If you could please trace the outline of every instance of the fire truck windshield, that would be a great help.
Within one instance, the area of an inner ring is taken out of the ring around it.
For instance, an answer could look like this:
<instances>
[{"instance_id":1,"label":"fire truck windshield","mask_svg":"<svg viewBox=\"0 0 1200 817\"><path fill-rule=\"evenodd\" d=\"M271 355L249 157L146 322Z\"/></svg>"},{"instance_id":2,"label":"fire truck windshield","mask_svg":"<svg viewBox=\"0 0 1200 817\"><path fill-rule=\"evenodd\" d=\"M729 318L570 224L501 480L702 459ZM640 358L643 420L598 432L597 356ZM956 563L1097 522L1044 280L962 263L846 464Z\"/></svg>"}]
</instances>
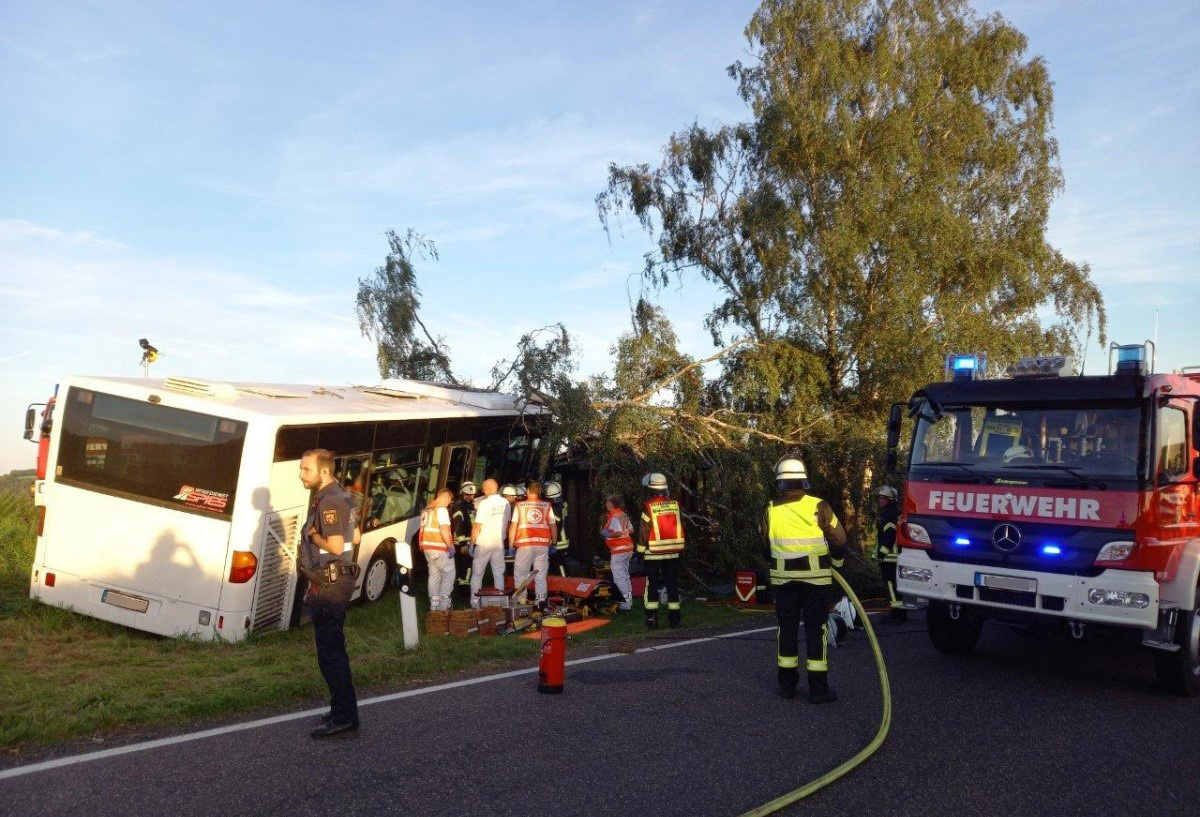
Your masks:
<instances>
[{"instance_id":1,"label":"fire truck windshield","mask_svg":"<svg viewBox=\"0 0 1200 817\"><path fill-rule=\"evenodd\" d=\"M1060 406L1016 403L1009 405L968 406L942 405L939 413L920 412L910 461L913 468L948 466L980 476L1002 477L1029 470L1045 470L1047 479L1137 479L1142 446L1140 409L1136 407L1066 408Z\"/></svg>"}]
</instances>

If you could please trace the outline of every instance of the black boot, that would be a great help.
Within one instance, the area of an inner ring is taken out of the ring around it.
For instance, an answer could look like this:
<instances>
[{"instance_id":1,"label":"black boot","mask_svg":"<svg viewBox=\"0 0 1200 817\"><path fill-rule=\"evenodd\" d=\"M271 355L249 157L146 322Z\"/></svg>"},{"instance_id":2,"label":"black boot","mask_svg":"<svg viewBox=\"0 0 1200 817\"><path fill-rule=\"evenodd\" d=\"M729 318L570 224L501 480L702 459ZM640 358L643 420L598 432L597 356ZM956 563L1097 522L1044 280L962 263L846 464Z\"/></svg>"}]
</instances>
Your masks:
<instances>
[{"instance_id":1,"label":"black boot","mask_svg":"<svg viewBox=\"0 0 1200 817\"><path fill-rule=\"evenodd\" d=\"M798 685L799 675L797 670L793 668L780 668L777 672L777 679L779 690L779 695L785 699L791 699L795 697L796 691Z\"/></svg>"},{"instance_id":2,"label":"black boot","mask_svg":"<svg viewBox=\"0 0 1200 817\"><path fill-rule=\"evenodd\" d=\"M680 611L676 610L668 610L668 618L670 629L678 629L681 625L681 618Z\"/></svg>"},{"instance_id":3,"label":"black boot","mask_svg":"<svg viewBox=\"0 0 1200 817\"><path fill-rule=\"evenodd\" d=\"M645 626L647 629L654 630L658 628L658 615L656 610L654 611L647 611L645 615Z\"/></svg>"},{"instance_id":4,"label":"black boot","mask_svg":"<svg viewBox=\"0 0 1200 817\"><path fill-rule=\"evenodd\" d=\"M828 683L828 673L823 671L819 672L808 671L808 702L815 704L831 703L837 700L836 694L830 687Z\"/></svg>"}]
</instances>

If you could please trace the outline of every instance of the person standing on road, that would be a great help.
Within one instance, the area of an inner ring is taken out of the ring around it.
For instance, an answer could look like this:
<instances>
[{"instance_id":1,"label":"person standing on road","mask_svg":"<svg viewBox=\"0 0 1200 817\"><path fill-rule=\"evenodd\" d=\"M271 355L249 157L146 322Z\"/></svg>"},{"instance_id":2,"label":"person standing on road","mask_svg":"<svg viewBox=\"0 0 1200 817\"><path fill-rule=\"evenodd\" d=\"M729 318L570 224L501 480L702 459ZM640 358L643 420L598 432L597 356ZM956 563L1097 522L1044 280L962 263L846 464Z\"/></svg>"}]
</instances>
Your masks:
<instances>
[{"instance_id":1,"label":"person standing on road","mask_svg":"<svg viewBox=\"0 0 1200 817\"><path fill-rule=\"evenodd\" d=\"M904 623L907 619L907 613L903 608L903 603L896 594L896 582L897 562L900 549L896 542L896 528L899 518L898 495L896 489L890 486L882 486L877 491L879 514L877 521L876 556L887 591L890 607L889 613L881 620L885 623Z\"/></svg>"},{"instance_id":2,"label":"person standing on road","mask_svg":"<svg viewBox=\"0 0 1200 817\"><path fill-rule=\"evenodd\" d=\"M483 496L476 509L471 534L471 546L474 550L471 578L471 607L479 607L478 593L482 586L485 571L490 567L493 586L498 590L504 590L505 560L505 538L511 519L512 508L508 501L498 493L498 485L495 479L487 479L482 483Z\"/></svg>"},{"instance_id":3,"label":"person standing on road","mask_svg":"<svg viewBox=\"0 0 1200 817\"><path fill-rule=\"evenodd\" d=\"M630 573L630 561L634 552L633 529L632 524L624 510L623 500L617 495L608 496L605 503L607 512L606 522L601 530L601 535L609 549L611 573L614 583L622 594L623 600L619 606L621 610L627 611L632 609L633 594Z\"/></svg>"},{"instance_id":4,"label":"person standing on road","mask_svg":"<svg viewBox=\"0 0 1200 817\"><path fill-rule=\"evenodd\" d=\"M566 521L568 510L568 506L563 497L562 486L557 482L551 481L544 484L544 498L552 504L552 513L558 534L557 541L552 544L550 551L550 571L564 577L567 575L565 565L570 545L569 539L566 529Z\"/></svg>"},{"instance_id":5,"label":"person standing on road","mask_svg":"<svg viewBox=\"0 0 1200 817\"><path fill-rule=\"evenodd\" d=\"M301 458L299 476L304 487L313 492L308 515L302 531L298 564L309 582L304 599L305 611L312 620L319 668L330 692L330 710L322 719L321 725L309 732L313 738L321 739L356 731L359 727L356 695L345 645L344 624L347 607L354 588L357 568L352 559L354 521L352 500L334 478L334 455L324 448L306 451Z\"/></svg>"},{"instance_id":6,"label":"person standing on road","mask_svg":"<svg viewBox=\"0 0 1200 817\"><path fill-rule=\"evenodd\" d=\"M420 520L419 545L428 565L428 588L431 611L451 610L451 599L455 578L454 541L448 508L454 497L449 490L442 489L423 511Z\"/></svg>"},{"instance_id":7,"label":"person standing on road","mask_svg":"<svg viewBox=\"0 0 1200 817\"><path fill-rule=\"evenodd\" d=\"M778 497L766 507L764 524L770 552L770 580L775 600L777 620L777 680L782 698L794 698L798 684L798 649L800 622L802 616L805 634L808 699L811 703L828 703L836 700L836 694L828 682L828 590L832 583L832 568L841 568L845 555L846 535L829 505L824 501L806 493L809 488L805 465L800 460L789 458L778 462L775 472Z\"/></svg>"},{"instance_id":8,"label":"person standing on road","mask_svg":"<svg viewBox=\"0 0 1200 817\"><path fill-rule=\"evenodd\" d=\"M534 480L526 486L527 499L516 503L509 527L509 541L516 550L514 569L515 587L520 587L528 578L532 569L534 573L535 595L538 608L544 608L547 596L548 548L557 536L550 503L541 499L542 484Z\"/></svg>"},{"instance_id":9,"label":"person standing on road","mask_svg":"<svg viewBox=\"0 0 1200 817\"><path fill-rule=\"evenodd\" d=\"M666 587L669 625L673 629L681 625L681 607L679 591L679 560L685 546L685 540L679 503L669 497L666 477L660 473L647 473L641 482L651 495L643 504L637 550L645 564L647 579L644 595L645 625L648 629L657 629L660 589Z\"/></svg>"}]
</instances>

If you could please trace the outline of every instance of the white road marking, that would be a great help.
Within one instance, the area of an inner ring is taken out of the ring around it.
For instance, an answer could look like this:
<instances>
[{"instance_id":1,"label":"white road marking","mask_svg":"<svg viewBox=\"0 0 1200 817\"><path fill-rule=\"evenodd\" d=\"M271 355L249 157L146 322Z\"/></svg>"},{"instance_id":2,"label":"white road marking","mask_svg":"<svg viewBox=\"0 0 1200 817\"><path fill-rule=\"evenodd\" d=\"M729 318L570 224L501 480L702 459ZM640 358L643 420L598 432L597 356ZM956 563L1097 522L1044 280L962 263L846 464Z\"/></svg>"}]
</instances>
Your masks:
<instances>
[{"instance_id":1,"label":"white road marking","mask_svg":"<svg viewBox=\"0 0 1200 817\"><path fill-rule=\"evenodd\" d=\"M98 760L175 745L320 715L326 713L327 707L317 708L148 741L0 770L1 780ZM368 698L357 703L361 707L536 673L539 668L533 667L474 678L417 688ZM567 661L569 667L636 654L673 648L774 630L773 626L640 648L631 653L624 652L612 653Z\"/></svg>"}]
</instances>

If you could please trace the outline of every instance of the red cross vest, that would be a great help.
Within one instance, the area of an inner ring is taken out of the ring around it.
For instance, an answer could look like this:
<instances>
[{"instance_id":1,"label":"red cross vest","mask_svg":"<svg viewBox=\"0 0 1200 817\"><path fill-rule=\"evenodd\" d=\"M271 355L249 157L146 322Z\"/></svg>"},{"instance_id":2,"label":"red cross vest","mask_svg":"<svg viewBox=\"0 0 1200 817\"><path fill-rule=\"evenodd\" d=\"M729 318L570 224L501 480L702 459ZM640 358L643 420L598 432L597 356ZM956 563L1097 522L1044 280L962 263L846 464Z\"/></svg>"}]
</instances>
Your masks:
<instances>
[{"instance_id":1,"label":"red cross vest","mask_svg":"<svg viewBox=\"0 0 1200 817\"><path fill-rule=\"evenodd\" d=\"M516 524L516 532L512 545L517 548L526 547L548 547L551 543L552 507L549 502L538 500L518 501L512 510Z\"/></svg>"},{"instance_id":2,"label":"red cross vest","mask_svg":"<svg viewBox=\"0 0 1200 817\"><path fill-rule=\"evenodd\" d=\"M446 544L443 540L436 507L428 507L422 511L419 543L421 551L439 551L453 553L453 547Z\"/></svg>"},{"instance_id":3,"label":"red cross vest","mask_svg":"<svg viewBox=\"0 0 1200 817\"><path fill-rule=\"evenodd\" d=\"M614 510L609 512L605 527L608 532L616 532L618 536L611 536L604 539L611 555L630 552L634 551L634 543L628 532L631 526L625 513L621 510Z\"/></svg>"}]
</instances>

